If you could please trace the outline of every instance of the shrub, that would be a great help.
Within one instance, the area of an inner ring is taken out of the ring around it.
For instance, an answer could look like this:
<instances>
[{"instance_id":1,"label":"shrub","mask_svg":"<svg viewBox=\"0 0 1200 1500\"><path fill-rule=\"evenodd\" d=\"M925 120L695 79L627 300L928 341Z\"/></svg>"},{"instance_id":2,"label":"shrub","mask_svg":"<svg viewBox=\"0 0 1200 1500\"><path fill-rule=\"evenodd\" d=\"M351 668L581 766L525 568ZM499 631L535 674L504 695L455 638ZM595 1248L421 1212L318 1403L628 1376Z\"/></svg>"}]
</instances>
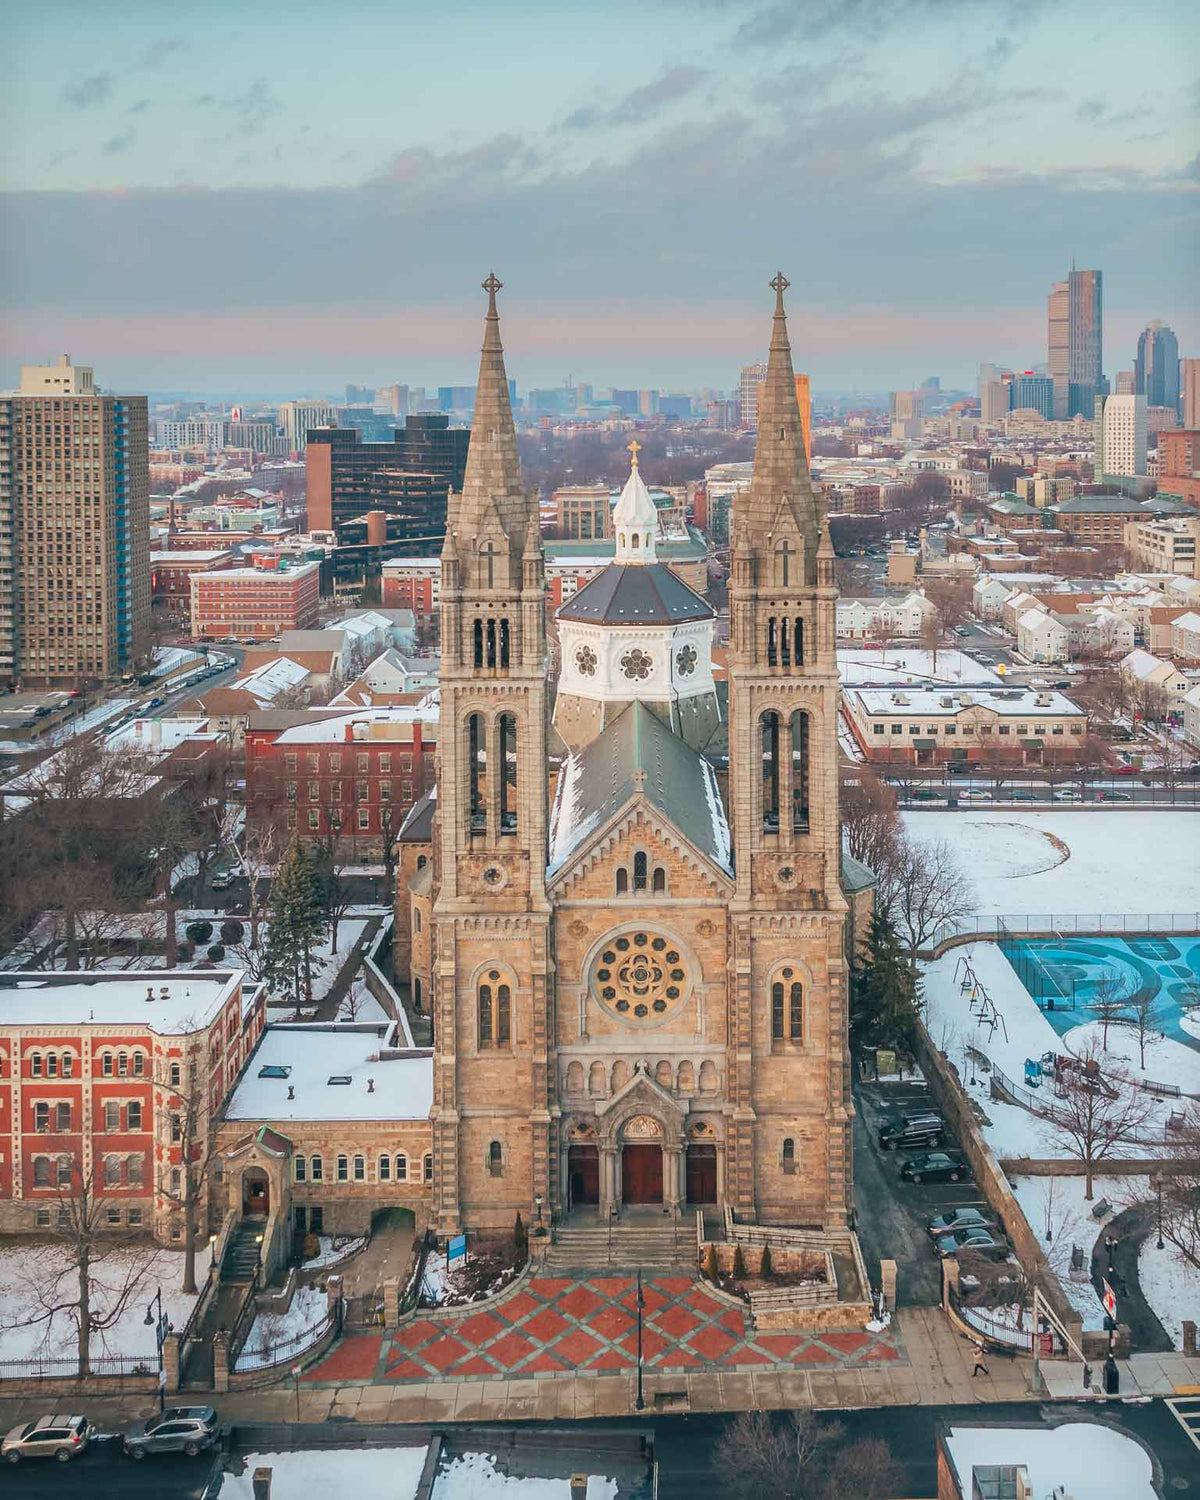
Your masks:
<instances>
[{"instance_id":1,"label":"shrub","mask_svg":"<svg viewBox=\"0 0 1200 1500\"><path fill-rule=\"evenodd\" d=\"M771 1280L773 1273L773 1264L769 1244L765 1244L763 1250L760 1267L760 1275L763 1280Z\"/></svg>"},{"instance_id":2,"label":"shrub","mask_svg":"<svg viewBox=\"0 0 1200 1500\"><path fill-rule=\"evenodd\" d=\"M705 1249L703 1269L703 1273L707 1279L714 1282L718 1279L718 1262L715 1244L709 1243Z\"/></svg>"},{"instance_id":3,"label":"shrub","mask_svg":"<svg viewBox=\"0 0 1200 1500\"><path fill-rule=\"evenodd\" d=\"M518 1210L515 1220L513 1234L513 1241L514 1249L519 1253L524 1253L527 1248L527 1232L520 1213Z\"/></svg>"},{"instance_id":4,"label":"shrub","mask_svg":"<svg viewBox=\"0 0 1200 1500\"><path fill-rule=\"evenodd\" d=\"M227 919L221 922L220 931L220 936L223 943L228 946L235 945L243 940L245 931L244 926L241 922L231 919Z\"/></svg>"},{"instance_id":5,"label":"shrub","mask_svg":"<svg viewBox=\"0 0 1200 1500\"><path fill-rule=\"evenodd\" d=\"M221 962L225 955L225 949L222 944L217 943L210 946L207 951L208 958L215 962Z\"/></svg>"},{"instance_id":6,"label":"shrub","mask_svg":"<svg viewBox=\"0 0 1200 1500\"><path fill-rule=\"evenodd\" d=\"M206 920L198 920L189 923L185 929L186 934L191 941L197 944L207 943L213 934L213 924Z\"/></svg>"},{"instance_id":7,"label":"shrub","mask_svg":"<svg viewBox=\"0 0 1200 1500\"><path fill-rule=\"evenodd\" d=\"M732 1273L733 1278L738 1280L747 1278L748 1273L742 1248L740 1242L736 1247Z\"/></svg>"}]
</instances>

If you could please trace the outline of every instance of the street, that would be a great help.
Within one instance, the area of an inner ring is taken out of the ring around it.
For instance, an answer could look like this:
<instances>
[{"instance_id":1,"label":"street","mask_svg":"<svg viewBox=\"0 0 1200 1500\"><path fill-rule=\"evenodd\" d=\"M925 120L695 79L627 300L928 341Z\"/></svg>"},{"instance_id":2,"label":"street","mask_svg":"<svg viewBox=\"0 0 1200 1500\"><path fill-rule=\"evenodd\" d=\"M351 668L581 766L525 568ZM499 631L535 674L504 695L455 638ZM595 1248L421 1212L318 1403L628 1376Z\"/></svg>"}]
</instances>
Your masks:
<instances>
[{"instance_id":1,"label":"street","mask_svg":"<svg viewBox=\"0 0 1200 1500\"><path fill-rule=\"evenodd\" d=\"M5 1464L0 1490L6 1497L84 1497L88 1500L124 1500L128 1497L146 1496L158 1500L203 1500L209 1481L220 1466L220 1450L192 1459L182 1455L164 1455L137 1462L125 1457L119 1437L114 1436L94 1441L83 1455L64 1466L51 1459L28 1460L16 1465ZM48 1408L57 1400L61 1406L66 1398L47 1398Z\"/></svg>"}]
</instances>

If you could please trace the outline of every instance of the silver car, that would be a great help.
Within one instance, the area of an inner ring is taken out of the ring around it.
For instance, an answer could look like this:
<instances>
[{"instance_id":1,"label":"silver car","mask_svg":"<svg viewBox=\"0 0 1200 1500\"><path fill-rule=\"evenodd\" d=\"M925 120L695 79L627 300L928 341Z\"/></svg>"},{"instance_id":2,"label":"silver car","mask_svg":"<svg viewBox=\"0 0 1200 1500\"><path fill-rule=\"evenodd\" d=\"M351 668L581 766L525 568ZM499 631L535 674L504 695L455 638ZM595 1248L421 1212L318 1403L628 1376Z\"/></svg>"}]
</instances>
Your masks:
<instances>
[{"instance_id":1,"label":"silver car","mask_svg":"<svg viewBox=\"0 0 1200 1500\"><path fill-rule=\"evenodd\" d=\"M142 1459L149 1453L182 1452L193 1457L215 1444L220 1438L221 1429L216 1411L210 1406L190 1406L169 1409L133 1426L123 1437L124 1451L133 1459Z\"/></svg>"},{"instance_id":2,"label":"silver car","mask_svg":"<svg viewBox=\"0 0 1200 1500\"><path fill-rule=\"evenodd\" d=\"M7 1462L17 1465L23 1458L52 1457L63 1464L84 1451L94 1435L95 1429L84 1416L61 1414L47 1414L34 1421L14 1427L3 1440L0 1451Z\"/></svg>"}]
</instances>

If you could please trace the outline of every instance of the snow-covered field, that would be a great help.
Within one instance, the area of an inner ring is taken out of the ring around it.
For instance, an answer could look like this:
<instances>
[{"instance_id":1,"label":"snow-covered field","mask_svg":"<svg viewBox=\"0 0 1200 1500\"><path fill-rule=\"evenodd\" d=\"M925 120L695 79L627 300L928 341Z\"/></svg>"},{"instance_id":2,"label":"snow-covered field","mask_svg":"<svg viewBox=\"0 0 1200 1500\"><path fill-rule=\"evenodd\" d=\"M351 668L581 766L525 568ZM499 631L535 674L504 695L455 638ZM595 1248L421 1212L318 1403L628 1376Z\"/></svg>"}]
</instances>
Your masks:
<instances>
[{"instance_id":1,"label":"snow-covered field","mask_svg":"<svg viewBox=\"0 0 1200 1500\"><path fill-rule=\"evenodd\" d=\"M1060 1492L1076 1500L1154 1500L1153 1465L1147 1452L1134 1439L1098 1423L1069 1423L1053 1428L1031 1427L967 1426L954 1425L945 1439L964 1489L969 1492L972 1469L982 1465L1025 1465L1028 1470L1032 1494L1040 1499Z\"/></svg>"},{"instance_id":2,"label":"snow-covered field","mask_svg":"<svg viewBox=\"0 0 1200 1500\"><path fill-rule=\"evenodd\" d=\"M308 1500L315 1494L326 1500L411 1500L415 1498L427 1452L424 1445L416 1447L391 1447L383 1449L310 1450L281 1453L251 1453L246 1456L242 1475L224 1475L218 1500L253 1500L253 1472L261 1466L272 1469L272 1500Z\"/></svg>"},{"instance_id":3,"label":"snow-covered field","mask_svg":"<svg viewBox=\"0 0 1200 1500\"><path fill-rule=\"evenodd\" d=\"M497 1469L495 1457L484 1453L469 1453L453 1459L437 1476L432 1491L432 1500L504 1500L570 1500L570 1481L565 1478L526 1478L507 1475ZM589 1476L586 1500L615 1500L619 1488L615 1480L597 1476Z\"/></svg>"},{"instance_id":4,"label":"snow-covered field","mask_svg":"<svg viewBox=\"0 0 1200 1500\"><path fill-rule=\"evenodd\" d=\"M1200 838L1192 814L1136 810L1020 811L992 808L952 813L913 811L902 814L905 826L918 839L948 842L959 854L974 889L973 909L979 914L1091 914L1130 915L1195 911L1200 904Z\"/></svg>"},{"instance_id":5,"label":"snow-covered field","mask_svg":"<svg viewBox=\"0 0 1200 1500\"><path fill-rule=\"evenodd\" d=\"M276 1346L287 1343L322 1322L328 1309L327 1295L314 1287L297 1287L287 1312L261 1311L257 1313L236 1363L237 1370L253 1369L273 1362L272 1351Z\"/></svg>"},{"instance_id":6,"label":"snow-covered field","mask_svg":"<svg viewBox=\"0 0 1200 1500\"><path fill-rule=\"evenodd\" d=\"M1194 1320L1200 1315L1200 1272L1184 1263L1175 1248L1165 1239L1163 1251L1157 1250L1157 1233L1151 1232L1139 1250L1138 1279L1144 1296L1178 1351L1182 1349L1182 1321L1186 1316Z\"/></svg>"},{"instance_id":7,"label":"snow-covered field","mask_svg":"<svg viewBox=\"0 0 1200 1500\"><path fill-rule=\"evenodd\" d=\"M346 1240L340 1238L336 1244L333 1236L318 1236L320 1249L317 1255L303 1262L304 1270L314 1270L335 1265L361 1250L367 1242L366 1237L358 1237Z\"/></svg>"},{"instance_id":8,"label":"snow-covered field","mask_svg":"<svg viewBox=\"0 0 1200 1500\"><path fill-rule=\"evenodd\" d=\"M0 1359L72 1358L77 1350L76 1327L68 1311L56 1312L48 1325L22 1326L23 1321L36 1313L40 1301L77 1299L75 1267L58 1244L25 1240L17 1244L10 1240L0 1248ZM178 1252L159 1249L154 1255L140 1291L130 1299L112 1328L92 1334L91 1357L110 1355L143 1356L153 1368L157 1359L155 1328L145 1324L147 1306L161 1286L164 1310L175 1329L182 1329L197 1299L180 1291L184 1256ZM118 1253L93 1268L92 1306L104 1314L116 1303L127 1274L130 1258ZM207 1269L207 1254L198 1257L197 1280L201 1282Z\"/></svg>"},{"instance_id":9,"label":"snow-covered field","mask_svg":"<svg viewBox=\"0 0 1200 1500\"><path fill-rule=\"evenodd\" d=\"M1014 1191L1030 1228L1037 1237L1069 1301L1083 1319L1086 1331L1102 1330L1104 1312L1090 1280L1091 1255L1096 1242L1109 1218L1095 1220L1091 1210L1105 1198L1118 1209L1134 1194L1141 1179L1125 1177L1097 1177L1094 1181L1094 1198L1089 1202L1085 1197L1085 1179L1081 1176L1057 1177L1018 1177L1013 1180ZM1072 1281L1069 1275L1071 1246L1082 1249L1089 1272L1088 1280Z\"/></svg>"},{"instance_id":10,"label":"snow-covered field","mask_svg":"<svg viewBox=\"0 0 1200 1500\"><path fill-rule=\"evenodd\" d=\"M851 649L838 646L837 655L842 687L892 684L926 686L970 684L975 686L1000 685L1001 679L992 668L957 649L939 650L936 654L919 648Z\"/></svg>"}]
</instances>

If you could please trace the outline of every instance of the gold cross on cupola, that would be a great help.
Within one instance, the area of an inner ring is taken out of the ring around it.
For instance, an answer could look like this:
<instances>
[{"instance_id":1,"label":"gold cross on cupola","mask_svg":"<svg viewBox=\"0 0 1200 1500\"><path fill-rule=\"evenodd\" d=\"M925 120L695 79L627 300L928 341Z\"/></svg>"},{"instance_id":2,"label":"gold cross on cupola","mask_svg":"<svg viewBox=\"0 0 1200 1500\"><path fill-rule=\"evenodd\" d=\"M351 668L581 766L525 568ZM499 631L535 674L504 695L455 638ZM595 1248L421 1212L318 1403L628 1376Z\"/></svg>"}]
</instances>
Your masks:
<instances>
[{"instance_id":1,"label":"gold cross on cupola","mask_svg":"<svg viewBox=\"0 0 1200 1500\"><path fill-rule=\"evenodd\" d=\"M638 468L638 454L642 446L635 438L627 446L631 454L631 464L633 468Z\"/></svg>"}]
</instances>

